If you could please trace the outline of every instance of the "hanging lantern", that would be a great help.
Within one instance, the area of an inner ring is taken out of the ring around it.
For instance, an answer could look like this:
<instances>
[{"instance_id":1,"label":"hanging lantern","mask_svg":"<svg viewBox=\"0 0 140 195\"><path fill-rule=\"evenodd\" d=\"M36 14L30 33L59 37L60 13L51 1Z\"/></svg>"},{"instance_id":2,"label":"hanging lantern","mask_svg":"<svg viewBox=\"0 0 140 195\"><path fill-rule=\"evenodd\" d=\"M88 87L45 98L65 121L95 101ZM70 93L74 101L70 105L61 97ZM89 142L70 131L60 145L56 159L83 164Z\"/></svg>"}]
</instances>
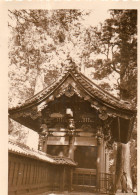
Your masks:
<instances>
[{"instance_id":1,"label":"hanging lantern","mask_svg":"<svg viewBox=\"0 0 140 195\"><path fill-rule=\"evenodd\" d=\"M73 116L73 110L72 112L71 108L67 108L66 110L66 114L71 116L72 118Z\"/></svg>"}]
</instances>

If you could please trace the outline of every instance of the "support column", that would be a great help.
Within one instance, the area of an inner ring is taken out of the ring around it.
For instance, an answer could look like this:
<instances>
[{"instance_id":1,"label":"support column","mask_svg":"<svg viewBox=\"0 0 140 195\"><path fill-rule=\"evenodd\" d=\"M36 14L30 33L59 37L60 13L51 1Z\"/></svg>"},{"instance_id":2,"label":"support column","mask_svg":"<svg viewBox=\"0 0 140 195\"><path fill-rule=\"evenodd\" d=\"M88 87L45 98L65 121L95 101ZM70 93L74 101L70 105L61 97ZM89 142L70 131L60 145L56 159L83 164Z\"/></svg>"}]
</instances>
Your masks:
<instances>
[{"instance_id":1,"label":"support column","mask_svg":"<svg viewBox=\"0 0 140 195\"><path fill-rule=\"evenodd\" d=\"M69 159L70 157L73 161L74 159L74 148L75 134L75 123L73 118L74 117L69 117L68 121L69 133L68 131L69 139ZM73 111L72 113L71 109L67 109L67 114L71 114L73 116Z\"/></svg>"},{"instance_id":2,"label":"support column","mask_svg":"<svg viewBox=\"0 0 140 195\"><path fill-rule=\"evenodd\" d=\"M48 129L46 124L42 124L41 127L42 130L40 138L41 138L42 151L46 153L47 151L47 145L48 133Z\"/></svg>"},{"instance_id":3,"label":"support column","mask_svg":"<svg viewBox=\"0 0 140 195\"><path fill-rule=\"evenodd\" d=\"M122 191L120 190L122 189L121 182L121 178L124 171L126 173L127 183L127 190L128 192L132 192L132 183L131 176L130 159L130 148L129 143L125 144L121 143L118 143L117 149L116 164L116 192Z\"/></svg>"},{"instance_id":4,"label":"support column","mask_svg":"<svg viewBox=\"0 0 140 195\"><path fill-rule=\"evenodd\" d=\"M41 151L46 153L47 151L47 139L48 137L47 136L39 135L39 140L38 149Z\"/></svg>"},{"instance_id":5,"label":"support column","mask_svg":"<svg viewBox=\"0 0 140 195\"><path fill-rule=\"evenodd\" d=\"M98 191L100 188L100 179L101 173L105 173L105 144L103 138L101 138L99 142L99 140L97 140L97 148L98 146L97 153L97 179L96 177L97 186L96 184Z\"/></svg>"},{"instance_id":6,"label":"support column","mask_svg":"<svg viewBox=\"0 0 140 195\"><path fill-rule=\"evenodd\" d=\"M105 149L105 173L109 173L109 152L111 152L107 149Z\"/></svg>"},{"instance_id":7,"label":"support column","mask_svg":"<svg viewBox=\"0 0 140 195\"><path fill-rule=\"evenodd\" d=\"M44 136L43 142L43 146L42 151L46 153L47 153L47 137L48 139L47 135L45 138Z\"/></svg>"},{"instance_id":8,"label":"support column","mask_svg":"<svg viewBox=\"0 0 140 195\"><path fill-rule=\"evenodd\" d=\"M74 136L70 136L69 139L69 159L70 157L73 161L74 159L74 145L75 137Z\"/></svg>"}]
</instances>

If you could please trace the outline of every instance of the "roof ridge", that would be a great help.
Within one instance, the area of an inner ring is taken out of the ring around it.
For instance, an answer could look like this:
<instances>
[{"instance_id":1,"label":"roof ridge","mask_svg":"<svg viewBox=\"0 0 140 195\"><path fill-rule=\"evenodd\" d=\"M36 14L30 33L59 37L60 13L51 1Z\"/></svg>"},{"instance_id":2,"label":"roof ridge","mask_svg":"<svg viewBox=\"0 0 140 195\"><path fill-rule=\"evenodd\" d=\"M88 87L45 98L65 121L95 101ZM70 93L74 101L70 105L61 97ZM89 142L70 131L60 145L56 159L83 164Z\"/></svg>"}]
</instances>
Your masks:
<instances>
[{"instance_id":1,"label":"roof ridge","mask_svg":"<svg viewBox=\"0 0 140 195\"><path fill-rule=\"evenodd\" d=\"M56 84L56 82L59 82L62 78L66 76L67 74L68 73L73 70L75 69L76 71L76 68L75 63L71 63L70 65L65 67L62 73L62 75L61 73L57 80L52 83L49 87L47 86L39 92L26 100L25 99L25 103L32 99L32 98L36 97L45 90L49 89L48 90L52 87L52 86Z\"/></svg>"},{"instance_id":2,"label":"roof ridge","mask_svg":"<svg viewBox=\"0 0 140 195\"><path fill-rule=\"evenodd\" d=\"M108 95L112 97L118 101L120 101L122 100L114 96L107 91L102 88L99 86L97 84L87 77L82 73L80 71L80 74L83 78L84 76L84 80L85 79L89 82L90 82L97 87L97 88L101 90Z\"/></svg>"}]
</instances>

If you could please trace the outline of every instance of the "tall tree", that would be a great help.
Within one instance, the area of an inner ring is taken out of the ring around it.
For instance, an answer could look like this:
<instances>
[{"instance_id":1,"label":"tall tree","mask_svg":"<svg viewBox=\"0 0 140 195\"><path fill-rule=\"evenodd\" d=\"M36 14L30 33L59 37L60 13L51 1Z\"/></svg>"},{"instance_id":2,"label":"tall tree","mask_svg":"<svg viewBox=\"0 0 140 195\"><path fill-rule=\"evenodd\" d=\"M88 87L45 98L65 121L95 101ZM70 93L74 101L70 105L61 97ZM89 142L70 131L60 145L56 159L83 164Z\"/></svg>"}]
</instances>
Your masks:
<instances>
[{"instance_id":1,"label":"tall tree","mask_svg":"<svg viewBox=\"0 0 140 195\"><path fill-rule=\"evenodd\" d=\"M99 57L92 63L96 71L94 74L94 78L101 79L105 77L114 72L119 76L118 83L116 86L120 92L120 99L131 101L136 108L137 86L137 10L110 10L111 17L108 19L106 19L104 23L100 25L100 28L92 29L95 33L96 38L98 46L96 50L98 55L102 55L100 59ZM131 158L131 166L136 167L136 140L137 139L133 140L134 134L136 138L136 126L135 126L132 134L132 138L130 143L126 144L118 143L117 152L117 156L116 179L116 191L118 188L120 183L120 179L123 171L126 171L127 175L128 187L130 191L132 187L130 169L130 161L129 163L130 155L130 151L133 151L133 154ZM94 42L95 38L93 41Z\"/></svg>"},{"instance_id":2,"label":"tall tree","mask_svg":"<svg viewBox=\"0 0 140 195\"><path fill-rule=\"evenodd\" d=\"M93 64L96 69L95 78L100 79L108 75L114 71L119 75L118 83L117 87L119 88L120 92L120 98L126 100L134 100L136 104L137 84L137 10L110 10L111 17L104 22L100 27L95 29L96 38L98 42L97 54L102 54L103 58L97 58Z\"/></svg>"},{"instance_id":3,"label":"tall tree","mask_svg":"<svg viewBox=\"0 0 140 195\"><path fill-rule=\"evenodd\" d=\"M80 10L9 10L9 15L10 19L8 24L10 30L11 36L9 40L9 56L10 60L9 71L9 75L10 87L15 87L14 80L18 81L17 88L21 95L21 96L25 93L24 97L27 99L29 97L33 94L36 78L37 75L43 70L45 74L45 79L48 83L52 82L57 78L60 73L67 55L71 50L71 46L75 47L74 39L77 35L76 34L79 29L79 20L83 18L87 13ZM20 77L22 72L22 78ZM9 94L9 98L10 96L13 94ZM16 68L16 73L14 72Z\"/></svg>"},{"instance_id":4,"label":"tall tree","mask_svg":"<svg viewBox=\"0 0 140 195\"><path fill-rule=\"evenodd\" d=\"M34 90L37 91L37 86L35 89L35 86L38 81L38 75L44 74L44 85L49 85L57 79L63 69L64 64L68 54L72 51L72 55L81 55L76 50L76 39L78 39L80 44L82 44L80 38L80 32L82 32L80 22L88 12L80 10L9 10L9 22L8 24L10 32L9 43L9 61L10 59L9 68L9 106L15 106L22 101L24 101L30 97L34 94ZM17 127L19 130L19 126L17 123ZM78 61L79 65L81 63ZM10 124L11 130L12 128Z\"/></svg>"}]
</instances>

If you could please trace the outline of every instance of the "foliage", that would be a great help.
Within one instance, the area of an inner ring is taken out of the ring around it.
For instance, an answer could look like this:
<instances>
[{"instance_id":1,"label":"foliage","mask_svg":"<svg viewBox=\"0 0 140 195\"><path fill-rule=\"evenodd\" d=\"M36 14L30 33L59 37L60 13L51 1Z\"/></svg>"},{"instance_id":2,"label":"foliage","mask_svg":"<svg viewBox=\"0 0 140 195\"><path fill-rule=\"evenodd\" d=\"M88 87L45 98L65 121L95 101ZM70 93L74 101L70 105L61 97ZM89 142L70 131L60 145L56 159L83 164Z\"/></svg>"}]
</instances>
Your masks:
<instances>
[{"instance_id":1,"label":"foliage","mask_svg":"<svg viewBox=\"0 0 140 195\"><path fill-rule=\"evenodd\" d=\"M34 91L38 76L42 71L44 75L45 86L50 84L56 80L63 70L64 65L68 55L74 56L77 65L80 64L81 58L78 57L82 55L82 51L80 54L78 47L82 46L83 42L80 40L84 37L85 32L79 23L88 13L81 10L9 10L9 22L8 24L10 32L9 43L9 58L10 62L9 65L9 106L15 106L19 103L23 101L23 102L34 94ZM17 128L19 128L19 133L21 128L17 127L15 130L15 136L17 133ZM10 122L9 128L13 129ZM10 130L11 134L13 132Z\"/></svg>"},{"instance_id":2,"label":"foliage","mask_svg":"<svg viewBox=\"0 0 140 195\"><path fill-rule=\"evenodd\" d=\"M105 77L109 75L110 73L115 71L119 76L118 85L117 87L120 89L120 95L122 99L133 100L134 100L136 104L137 84L137 36L137 11L135 10L110 10L111 17L110 19L106 19L104 23L100 25L100 28L96 28L96 38L98 42L98 47L96 50L98 54L102 54L104 56L104 60L103 58L95 60L93 64L96 70L95 77L96 79L100 79Z\"/></svg>"},{"instance_id":3,"label":"foliage","mask_svg":"<svg viewBox=\"0 0 140 195\"><path fill-rule=\"evenodd\" d=\"M70 52L74 54L79 56L80 54L76 52L77 48L76 45L78 41L80 45L80 41L81 37L79 30L80 26L79 20L89 13L78 10L16 10L9 10L9 14L10 18L9 23L9 27L11 36L9 40L9 57L10 61L9 72L9 78L10 88L9 92L12 91L12 94L9 94L9 100L12 101L13 91L21 96L16 98L20 99L24 97L26 99L32 95L33 95L35 86L36 78L40 71L43 70L45 75L45 79L46 83L50 84L53 79L57 79L63 68L66 59ZM50 73L52 74L53 78L50 79ZM13 104L13 102L10 103Z\"/></svg>"}]
</instances>

